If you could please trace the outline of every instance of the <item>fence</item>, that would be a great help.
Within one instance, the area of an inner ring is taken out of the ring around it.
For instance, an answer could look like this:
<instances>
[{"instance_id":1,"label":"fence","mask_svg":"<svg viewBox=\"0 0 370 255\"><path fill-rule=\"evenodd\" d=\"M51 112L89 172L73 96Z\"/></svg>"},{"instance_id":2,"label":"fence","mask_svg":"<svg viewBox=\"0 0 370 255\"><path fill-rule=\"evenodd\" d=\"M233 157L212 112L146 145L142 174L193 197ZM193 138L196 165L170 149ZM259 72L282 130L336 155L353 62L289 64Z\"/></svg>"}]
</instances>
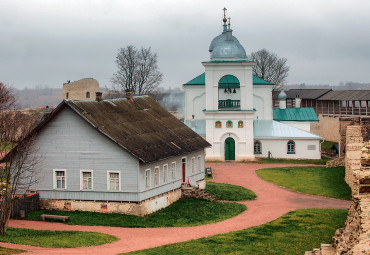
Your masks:
<instances>
[{"instance_id":1,"label":"fence","mask_svg":"<svg viewBox=\"0 0 370 255\"><path fill-rule=\"evenodd\" d=\"M27 213L33 211L40 210L39 195L38 193L32 195L20 198L15 198L15 200L13 200L11 215L11 217L19 216L20 214L20 210L24 210L26 214Z\"/></svg>"}]
</instances>

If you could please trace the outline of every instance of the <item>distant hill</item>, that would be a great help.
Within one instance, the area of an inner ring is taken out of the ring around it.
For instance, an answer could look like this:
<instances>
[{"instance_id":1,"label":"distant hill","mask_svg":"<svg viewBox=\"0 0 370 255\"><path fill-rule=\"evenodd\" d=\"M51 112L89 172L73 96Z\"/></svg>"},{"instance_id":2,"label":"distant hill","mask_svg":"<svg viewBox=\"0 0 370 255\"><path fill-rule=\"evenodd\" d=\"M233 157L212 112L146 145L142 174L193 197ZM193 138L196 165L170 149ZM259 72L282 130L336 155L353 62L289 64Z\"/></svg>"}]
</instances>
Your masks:
<instances>
[{"instance_id":1,"label":"distant hill","mask_svg":"<svg viewBox=\"0 0 370 255\"><path fill-rule=\"evenodd\" d=\"M15 89L14 88L14 93L15 93L18 99L18 101L21 105L21 109L30 108L36 108L44 106L42 105L49 106L57 106L62 100L62 89L56 88L36 88L38 87L30 89L26 88L21 90Z\"/></svg>"}]
</instances>

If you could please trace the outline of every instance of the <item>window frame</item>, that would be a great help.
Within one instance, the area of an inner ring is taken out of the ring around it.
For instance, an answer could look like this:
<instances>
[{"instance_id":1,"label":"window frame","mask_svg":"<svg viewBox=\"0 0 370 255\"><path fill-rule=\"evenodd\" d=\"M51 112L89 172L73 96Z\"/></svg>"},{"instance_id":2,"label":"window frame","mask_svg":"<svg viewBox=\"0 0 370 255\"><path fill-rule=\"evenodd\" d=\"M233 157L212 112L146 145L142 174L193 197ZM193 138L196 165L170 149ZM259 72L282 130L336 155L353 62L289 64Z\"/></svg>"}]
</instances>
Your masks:
<instances>
[{"instance_id":1,"label":"window frame","mask_svg":"<svg viewBox=\"0 0 370 255\"><path fill-rule=\"evenodd\" d=\"M222 128L222 122L220 121L216 121L215 124L215 128ZM219 126L216 125L219 123Z\"/></svg>"},{"instance_id":2,"label":"window frame","mask_svg":"<svg viewBox=\"0 0 370 255\"><path fill-rule=\"evenodd\" d=\"M171 173L172 181L175 181L176 179L176 162L172 162L171 165Z\"/></svg>"},{"instance_id":3,"label":"window frame","mask_svg":"<svg viewBox=\"0 0 370 255\"><path fill-rule=\"evenodd\" d=\"M53 189L56 190L66 190L67 188L67 173L66 169L53 169ZM64 172L64 188L57 188L57 179L56 172Z\"/></svg>"},{"instance_id":4,"label":"window frame","mask_svg":"<svg viewBox=\"0 0 370 255\"><path fill-rule=\"evenodd\" d=\"M151 169L149 168L150 169L146 169L145 172L145 187L146 189L150 189L151 187L151 175L150 177L151 173Z\"/></svg>"},{"instance_id":5,"label":"window frame","mask_svg":"<svg viewBox=\"0 0 370 255\"><path fill-rule=\"evenodd\" d=\"M93 170L80 170L80 190L85 191L92 191L93 189ZM83 188L84 180L83 173L91 173L91 189L85 189Z\"/></svg>"},{"instance_id":6,"label":"window frame","mask_svg":"<svg viewBox=\"0 0 370 255\"><path fill-rule=\"evenodd\" d=\"M293 140L289 140L287 143L287 154L296 154L296 145L294 141ZM293 151L291 147L293 146Z\"/></svg>"},{"instance_id":7,"label":"window frame","mask_svg":"<svg viewBox=\"0 0 370 255\"><path fill-rule=\"evenodd\" d=\"M195 157L191 157L191 173L194 174L195 172Z\"/></svg>"},{"instance_id":8,"label":"window frame","mask_svg":"<svg viewBox=\"0 0 370 255\"><path fill-rule=\"evenodd\" d=\"M229 119L226 123L226 128L233 128L233 122L230 120ZM231 123L231 126L228 126L229 123Z\"/></svg>"},{"instance_id":9,"label":"window frame","mask_svg":"<svg viewBox=\"0 0 370 255\"><path fill-rule=\"evenodd\" d=\"M238 128L244 128L244 122L240 120L239 122L238 120Z\"/></svg>"},{"instance_id":10,"label":"window frame","mask_svg":"<svg viewBox=\"0 0 370 255\"><path fill-rule=\"evenodd\" d=\"M197 163L198 171L200 174L202 169L201 164L201 156L200 154L197 158Z\"/></svg>"},{"instance_id":11,"label":"window frame","mask_svg":"<svg viewBox=\"0 0 370 255\"><path fill-rule=\"evenodd\" d=\"M163 184L169 183L168 182L168 164L164 164L162 168L163 174L162 178Z\"/></svg>"},{"instance_id":12,"label":"window frame","mask_svg":"<svg viewBox=\"0 0 370 255\"><path fill-rule=\"evenodd\" d=\"M154 169L154 186L156 187L160 185L160 167L158 166L157 165Z\"/></svg>"},{"instance_id":13,"label":"window frame","mask_svg":"<svg viewBox=\"0 0 370 255\"><path fill-rule=\"evenodd\" d=\"M119 171L107 171L107 191L114 192L121 191L121 172ZM110 182L111 184L110 179L110 174L112 173L118 173L118 184L119 182L118 190L111 190L110 187L111 189Z\"/></svg>"},{"instance_id":14,"label":"window frame","mask_svg":"<svg viewBox=\"0 0 370 255\"><path fill-rule=\"evenodd\" d=\"M262 142L259 140L254 140L254 154L262 154ZM259 151L256 151L256 143L260 144L259 145Z\"/></svg>"}]
</instances>

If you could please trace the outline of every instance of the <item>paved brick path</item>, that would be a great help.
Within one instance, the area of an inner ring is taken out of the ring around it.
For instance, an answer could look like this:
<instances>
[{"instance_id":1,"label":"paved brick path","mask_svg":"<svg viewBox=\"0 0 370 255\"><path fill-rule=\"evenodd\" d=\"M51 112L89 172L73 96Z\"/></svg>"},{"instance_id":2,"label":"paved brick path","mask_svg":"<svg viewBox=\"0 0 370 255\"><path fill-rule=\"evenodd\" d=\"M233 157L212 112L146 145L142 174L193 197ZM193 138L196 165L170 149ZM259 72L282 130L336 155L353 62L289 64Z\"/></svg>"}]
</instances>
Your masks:
<instances>
[{"instance_id":1,"label":"paved brick path","mask_svg":"<svg viewBox=\"0 0 370 255\"><path fill-rule=\"evenodd\" d=\"M67 225L60 223L41 222L31 221L11 220L9 226L12 227L51 230L67 230L90 231L105 233L117 236L121 240L108 244L91 247L69 248L44 248L3 243L0 246L14 248L29 250L31 254L43 254L47 255L54 254L101 254L108 255L150 248L167 244L181 242L185 241L243 229L269 222L292 210L308 208L348 208L350 202L346 201L303 194L287 190L262 180L256 175L255 170L263 168L294 166L286 164L256 164L222 163L217 164L207 164L212 166L214 170L214 181L238 185L243 186L254 191L257 195L257 199L253 201L243 202L248 208L245 212L233 218L220 222L207 225L192 227L156 228L129 228L86 226Z\"/></svg>"}]
</instances>

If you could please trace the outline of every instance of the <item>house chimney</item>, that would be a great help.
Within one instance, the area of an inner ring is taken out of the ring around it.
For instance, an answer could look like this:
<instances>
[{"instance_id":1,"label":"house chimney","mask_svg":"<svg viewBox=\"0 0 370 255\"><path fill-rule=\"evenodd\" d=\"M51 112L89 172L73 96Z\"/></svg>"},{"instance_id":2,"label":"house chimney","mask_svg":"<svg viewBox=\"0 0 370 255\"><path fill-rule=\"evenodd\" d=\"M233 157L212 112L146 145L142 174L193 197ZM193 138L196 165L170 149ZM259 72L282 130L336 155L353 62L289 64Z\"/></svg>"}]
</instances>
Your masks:
<instances>
[{"instance_id":1,"label":"house chimney","mask_svg":"<svg viewBox=\"0 0 370 255\"><path fill-rule=\"evenodd\" d=\"M102 92L96 92L96 101L99 102L103 101L102 98Z\"/></svg>"},{"instance_id":2,"label":"house chimney","mask_svg":"<svg viewBox=\"0 0 370 255\"><path fill-rule=\"evenodd\" d=\"M126 95L126 99L128 100L132 100L133 98L132 92L133 93L132 89L126 89L125 91Z\"/></svg>"},{"instance_id":3,"label":"house chimney","mask_svg":"<svg viewBox=\"0 0 370 255\"><path fill-rule=\"evenodd\" d=\"M299 98L299 94L297 94L295 98L295 106L296 108L300 108L301 106L301 100L303 99Z\"/></svg>"},{"instance_id":4,"label":"house chimney","mask_svg":"<svg viewBox=\"0 0 370 255\"><path fill-rule=\"evenodd\" d=\"M286 109L286 99L287 97L284 91L283 90L279 93L278 97L279 101L279 108L282 109Z\"/></svg>"}]
</instances>

